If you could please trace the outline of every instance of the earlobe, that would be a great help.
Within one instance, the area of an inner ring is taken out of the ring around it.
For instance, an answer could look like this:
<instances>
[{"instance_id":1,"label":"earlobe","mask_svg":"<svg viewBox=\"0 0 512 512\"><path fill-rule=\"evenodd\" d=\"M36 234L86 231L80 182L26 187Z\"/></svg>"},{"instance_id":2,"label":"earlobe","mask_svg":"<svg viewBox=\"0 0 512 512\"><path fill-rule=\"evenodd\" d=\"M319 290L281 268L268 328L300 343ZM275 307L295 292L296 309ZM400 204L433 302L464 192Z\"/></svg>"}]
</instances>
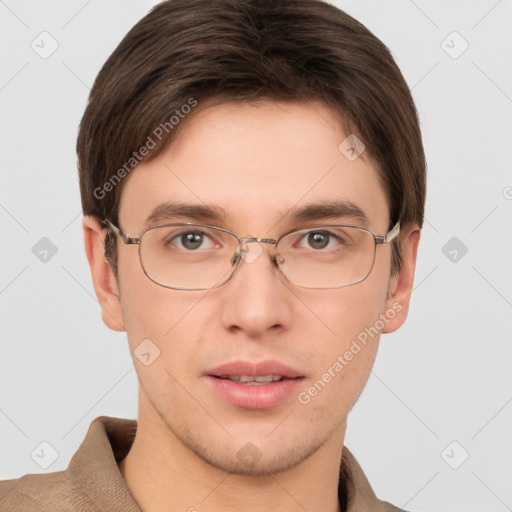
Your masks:
<instances>
[{"instance_id":1,"label":"earlobe","mask_svg":"<svg viewBox=\"0 0 512 512\"><path fill-rule=\"evenodd\" d=\"M398 273L391 278L390 287L390 293L386 303L385 314L388 320L381 332L384 334L393 332L402 326L407 318L412 290L413 288L418 246L420 238L421 230L417 225L413 225L402 231L401 239L402 257L402 267Z\"/></svg>"},{"instance_id":2,"label":"earlobe","mask_svg":"<svg viewBox=\"0 0 512 512\"><path fill-rule=\"evenodd\" d=\"M83 220L84 242L85 250L91 271L91 275L95 292L101 307L103 321L110 329L121 332L125 330L124 322L119 295L119 291L113 270L109 262L105 259L104 252L104 244L107 230L101 226L99 221L95 217L89 216L84 216Z\"/></svg>"}]
</instances>

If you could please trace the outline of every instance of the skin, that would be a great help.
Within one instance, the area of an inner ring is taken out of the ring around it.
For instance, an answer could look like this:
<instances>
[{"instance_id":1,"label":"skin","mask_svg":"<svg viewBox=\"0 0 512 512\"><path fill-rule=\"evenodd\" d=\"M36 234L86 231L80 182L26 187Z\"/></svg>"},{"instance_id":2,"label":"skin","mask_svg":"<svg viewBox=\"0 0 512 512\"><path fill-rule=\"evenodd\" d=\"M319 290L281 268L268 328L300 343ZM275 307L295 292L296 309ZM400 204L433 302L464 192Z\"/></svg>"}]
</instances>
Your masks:
<instances>
[{"instance_id":1,"label":"skin","mask_svg":"<svg viewBox=\"0 0 512 512\"><path fill-rule=\"evenodd\" d=\"M357 335L398 302L402 308L382 329L383 334L397 330L407 317L420 233L418 226L402 227L403 267L398 274L390 275L391 247L387 244L378 246L374 267L366 280L351 287L324 290L305 289L292 285L271 265L269 245L251 264L244 262L229 283L210 291L179 291L157 286L142 271L136 246L126 246L119 240L119 287L102 251L106 233L91 216L83 220L85 244L95 290L101 305L104 323L113 330L127 331L131 353L147 337L162 351L150 367L133 358L140 382L138 428L133 447L119 467L141 510L258 511L296 511L300 506L309 511L338 511L338 474L348 414L364 388L376 356L380 336L375 336L307 406L299 403L295 394L273 408L260 410L237 407L220 398L206 383L202 373L215 366L239 359L260 361L272 358L299 370L306 376L301 391L310 387L348 348ZM224 223L215 223L241 236L277 237L295 226L282 222L282 213L295 206L341 199L351 201L366 212L375 235L385 235L389 225L389 204L374 167L368 158L359 157L351 163L337 148L346 136L328 108L316 103L263 102L206 104L185 120L175 141L156 159L139 165L130 175L122 194L119 225L124 232L137 237L142 230L145 218L155 205L169 200L223 207L227 215ZM236 453L250 441L262 455L258 462L248 467L239 460Z\"/></svg>"}]
</instances>

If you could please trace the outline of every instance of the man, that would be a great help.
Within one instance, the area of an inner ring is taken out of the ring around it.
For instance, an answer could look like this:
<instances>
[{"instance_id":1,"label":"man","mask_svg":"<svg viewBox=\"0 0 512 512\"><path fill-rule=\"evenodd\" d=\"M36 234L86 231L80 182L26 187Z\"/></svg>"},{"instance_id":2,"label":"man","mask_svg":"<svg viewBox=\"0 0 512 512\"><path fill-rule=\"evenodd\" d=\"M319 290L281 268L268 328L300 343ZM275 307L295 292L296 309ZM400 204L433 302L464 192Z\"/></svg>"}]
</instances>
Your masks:
<instances>
[{"instance_id":1,"label":"man","mask_svg":"<svg viewBox=\"0 0 512 512\"><path fill-rule=\"evenodd\" d=\"M425 161L416 111L408 87L386 47L362 25L337 8L317 0L171 0L158 5L128 33L99 73L81 124L77 145L86 251L104 322L113 330L126 331L140 385L138 421L107 417L97 417L66 471L0 482L0 510L80 510L287 511L296 510L338 512L401 510L376 498L364 473L344 443L348 415L367 382L377 351L380 334L394 332L407 318L425 201Z\"/></svg>"}]
</instances>

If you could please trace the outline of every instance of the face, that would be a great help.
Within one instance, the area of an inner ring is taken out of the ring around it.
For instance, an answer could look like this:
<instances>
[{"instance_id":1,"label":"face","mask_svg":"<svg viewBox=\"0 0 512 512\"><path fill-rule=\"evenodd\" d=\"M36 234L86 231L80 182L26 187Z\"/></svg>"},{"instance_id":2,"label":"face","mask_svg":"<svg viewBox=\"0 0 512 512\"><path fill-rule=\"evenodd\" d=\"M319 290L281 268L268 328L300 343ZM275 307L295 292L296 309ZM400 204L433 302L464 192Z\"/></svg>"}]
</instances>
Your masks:
<instances>
[{"instance_id":1,"label":"face","mask_svg":"<svg viewBox=\"0 0 512 512\"><path fill-rule=\"evenodd\" d=\"M168 289L153 283L143 272L136 247L119 243L119 278L122 315L132 353L147 338L161 353L148 367L133 357L140 383L141 414L162 418L171 436L213 466L232 472L260 474L285 470L308 458L326 443L335 446L344 436L346 418L368 379L377 350L380 332L396 322L401 308L392 296L398 281L390 276L391 249L389 244L377 245L374 267L368 277L356 285L335 289L307 289L290 284L272 263L272 246L261 244L263 251L242 262L231 280L216 289L189 291ZM139 165L127 179L120 207L119 227L130 236L138 236L147 225L146 219L158 205L168 202L210 207L225 214L220 218L163 217L159 222L195 222L223 227L242 237L276 238L295 227L342 223L363 225L361 220L353 216L295 221L284 214L314 204L348 202L362 210L368 219L366 226L379 236L389 229L389 205L375 169L367 157L350 161L337 147L346 138L330 111L320 104L287 104L268 101L250 104L223 103L207 105L186 120L176 140L155 160ZM245 384L218 377L241 375L275 375L287 377L275 383Z\"/></svg>"}]
</instances>

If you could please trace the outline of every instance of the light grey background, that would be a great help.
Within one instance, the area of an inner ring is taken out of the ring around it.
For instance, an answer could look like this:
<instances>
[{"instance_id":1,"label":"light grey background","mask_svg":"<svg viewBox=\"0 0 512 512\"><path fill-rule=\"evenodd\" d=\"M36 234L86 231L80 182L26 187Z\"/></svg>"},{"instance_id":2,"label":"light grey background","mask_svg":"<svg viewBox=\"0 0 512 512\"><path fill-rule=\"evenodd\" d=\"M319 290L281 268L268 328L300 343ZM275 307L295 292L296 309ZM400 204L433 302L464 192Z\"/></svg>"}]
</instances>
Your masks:
<instances>
[{"instance_id":1,"label":"light grey background","mask_svg":"<svg viewBox=\"0 0 512 512\"><path fill-rule=\"evenodd\" d=\"M349 420L346 443L358 459L379 497L414 511L512 511L512 337L509 330L512 310L512 1L345 0L335 3L365 24L390 47L413 92L419 110L428 162L428 200L410 316L400 332L383 336L374 372ZM148 0L74 0L49 2L0 0L0 142L1 168L0 209L2 245L0 289L0 479L65 468L94 418L102 414L135 418L137 381L124 334L109 331L102 323L83 249L75 149L76 133L90 87L102 64L127 31L155 3ZM49 464L53 451L43 441L55 448L57 459L45 470L30 455L44 450ZM51 240L58 252L45 255L38 243L44 236ZM54 40L59 46L46 60L39 53L50 52Z\"/></svg>"}]
</instances>

